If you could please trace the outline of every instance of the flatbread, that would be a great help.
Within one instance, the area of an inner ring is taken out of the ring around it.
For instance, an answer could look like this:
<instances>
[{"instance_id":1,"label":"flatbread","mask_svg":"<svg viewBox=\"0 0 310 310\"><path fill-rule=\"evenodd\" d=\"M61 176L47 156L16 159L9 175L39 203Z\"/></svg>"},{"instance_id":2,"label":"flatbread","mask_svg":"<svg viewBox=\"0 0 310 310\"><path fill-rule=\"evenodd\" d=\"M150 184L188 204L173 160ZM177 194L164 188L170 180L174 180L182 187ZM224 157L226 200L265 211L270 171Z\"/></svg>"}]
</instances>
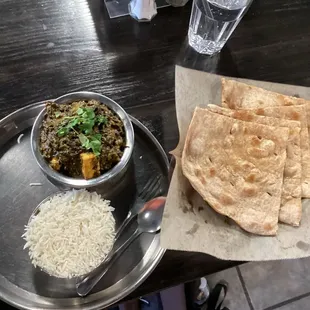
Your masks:
<instances>
[{"instance_id":1,"label":"flatbread","mask_svg":"<svg viewBox=\"0 0 310 310\"><path fill-rule=\"evenodd\" d=\"M301 122L301 145L302 167L302 197L306 198L310 198L310 154L309 133L310 119L308 125L308 120L310 117L310 102L304 99L287 96L269 91L233 80L222 78L222 106L231 109L257 109L257 114L292 120L297 120ZM267 115L261 109L267 108L275 108L275 110L269 110ZM285 111L281 112L284 107Z\"/></svg>"},{"instance_id":2,"label":"flatbread","mask_svg":"<svg viewBox=\"0 0 310 310\"><path fill-rule=\"evenodd\" d=\"M300 137L300 122L289 120L263 116L255 114L255 111L242 109L238 110L233 110L220 107L216 105L208 105L208 109L212 112L231 117L237 119L256 123L266 125L278 127L285 127L289 128L289 135L286 148L287 156L284 169L283 180L283 184L281 197L281 201L279 217L279 221L294 226L299 226L302 214L301 193L301 160Z\"/></svg>"},{"instance_id":3,"label":"flatbread","mask_svg":"<svg viewBox=\"0 0 310 310\"><path fill-rule=\"evenodd\" d=\"M274 127L238 120L212 112L207 109L196 108L188 131L182 155L182 171L195 189L214 210L232 219L248 232L261 235L275 235L277 231L282 187L284 166L286 158L286 147L289 130L285 128Z\"/></svg>"},{"instance_id":4,"label":"flatbread","mask_svg":"<svg viewBox=\"0 0 310 310\"><path fill-rule=\"evenodd\" d=\"M307 104L307 100L299 98L288 96L270 91L254 86L250 85L234 80L222 78L222 106L227 108L234 109L244 109L264 107L278 106L282 106L301 105Z\"/></svg>"},{"instance_id":5,"label":"flatbread","mask_svg":"<svg viewBox=\"0 0 310 310\"><path fill-rule=\"evenodd\" d=\"M302 169L302 197L306 198L310 198L310 157L309 136L307 128L306 113L305 106L286 106L281 107L268 107L264 108L254 109L253 110L256 114L274 117L282 119L295 120L300 121L301 128L300 135L301 159Z\"/></svg>"}]
</instances>

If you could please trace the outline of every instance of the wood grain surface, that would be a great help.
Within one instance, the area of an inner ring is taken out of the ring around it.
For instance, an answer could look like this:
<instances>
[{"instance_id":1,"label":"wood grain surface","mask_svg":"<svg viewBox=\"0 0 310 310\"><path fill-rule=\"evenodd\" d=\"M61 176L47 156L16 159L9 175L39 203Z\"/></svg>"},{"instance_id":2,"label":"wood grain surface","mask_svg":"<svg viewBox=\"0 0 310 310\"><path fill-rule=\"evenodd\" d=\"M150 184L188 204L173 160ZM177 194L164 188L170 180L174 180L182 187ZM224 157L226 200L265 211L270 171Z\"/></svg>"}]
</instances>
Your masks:
<instances>
[{"instance_id":1,"label":"wood grain surface","mask_svg":"<svg viewBox=\"0 0 310 310\"><path fill-rule=\"evenodd\" d=\"M198 54L188 46L186 37L191 7L191 2L182 8L174 8L170 7L161 9L151 23L139 23L127 16L113 20L109 19L102 0L1 0L0 8L0 118L30 103L56 97L67 92L82 90L96 91L105 94L118 102L129 112L141 120L156 136L167 152L174 148L178 140L174 103L174 69L176 63L191 68L232 76L310 86L310 46L309 42L310 24L310 2L306 0L254 0L250 9L220 54L210 57ZM203 254L168 251L160 264L147 281L127 298L133 298L233 266L238 262L221 261Z\"/></svg>"}]
</instances>

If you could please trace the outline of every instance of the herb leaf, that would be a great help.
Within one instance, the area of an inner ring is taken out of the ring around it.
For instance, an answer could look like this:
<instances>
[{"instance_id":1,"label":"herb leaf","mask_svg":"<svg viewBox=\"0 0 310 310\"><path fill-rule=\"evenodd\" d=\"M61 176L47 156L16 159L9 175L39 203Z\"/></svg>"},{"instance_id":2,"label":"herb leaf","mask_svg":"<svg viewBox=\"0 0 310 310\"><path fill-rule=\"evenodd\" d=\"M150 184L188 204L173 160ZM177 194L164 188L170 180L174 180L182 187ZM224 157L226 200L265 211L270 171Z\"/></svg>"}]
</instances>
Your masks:
<instances>
[{"instance_id":1,"label":"herb leaf","mask_svg":"<svg viewBox=\"0 0 310 310\"><path fill-rule=\"evenodd\" d=\"M58 129L57 133L59 136L63 136L67 134L68 134L69 130L67 127L62 127Z\"/></svg>"},{"instance_id":2,"label":"herb leaf","mask_svg":"<svg viewBox=\"0 0 310 310\"><path fill-rule=\"evenodd\" d=\"M92 135L88 137L83 134L79 134L78 136L83 148L87 149L92 149L93 153L97 156L99 156L101 151L102 146L101 145L101 135L99 134Z\"/></svg>"},{"instance_id":3,"label":"herb leaf","mask_svg":"<svg viewBox=\"0 0 310 310\"><path fill-rule=\"evenodd\" d=\"M78 108L77 113L78 115L82 115L83 113L83 108Z\"/></svg>"},{"instance_id":4,"label":"herb leaf","mask_svg":"<svg viewBox=\"0 0 310 310\"><path fill-rule=\"evenodd\" d=\"M81 143L82 147L88 150L91 149L96 156L100 155L102 147L101 142L101 134L97 133L94 133L93 129L96 124L106 124L107 120L105 116L99 115L96 117L94 109L90 108L78 108L76 112L77 116L66 117L64 118L65 122L60 126L57 132L58 136L63 136L67 134L72 130L78 133L78 137ZM79 130L79 133L76 131Z\"/></svg>"},{"instance_id":5,"label":"herb leaf","mask_svg":"<svg viewBox=\"0 0 310 310\"><path fill-rule=\"evenodd\" d=\"M71 129L79 123L79 119L77 118L72 118L74 119L70 120L66 126L68 129Z\"/></svg>"},{"instance_id":6,"label":"herb leaf","mask_svg":"<svg viewBox=\"0 0 310 310\"><path fill-rule=\"evenodd\" d=\"M95 123L94 120L88 119L90 120L84 120L79 127L79 129L85 133L85 134L89 134L93 131L93 127Z\"/></svg>"},{"instance_id":7,"label":"herb leaf","mask_svg":"<svg viewBox=\"0 0 310 310\"><path fill-rule=\"evenodd\" d=\"M83 113L84 117L85 117L89 119L95 119L95 114L94 109L89 108L85 108L84 115Z\"/></svg>"},{"instance_id":8,"label":"herb leaf","mask_svg":"<svg viewBox=\"0 0 310 310\"><path fill-rule=\"evenodd\" d=\"M98 115L96 118L96 122L98 125L102 125L100 124L106 125L107 123L107 119L106 117L102 115Z\"/></svg>"},{"instance_id":9,"label":"herb leaf","mask_svg":"<svg viewBox=\"0 0 310 310\"><path fill-rule=\"evenodd\" d=\"M88 119L95 119L95 114L94 109L90 108L80 108L77 110L77 114L83 118Z\"/></svg>"},{"instance_id":10,"label":"herb leaf","mask_svg":"<svg viewBox=\"0 0 310 310\"><path fill-rule=\"evenodd\" d=\"M101 143L101 136L100 134L96 134L89 137L90 142L89 145L95 155L98 156L100 155L102 146Z\"/></svg>"},{"instance_id":11,"label":"herb leaf","mask_svg":"<svg viewBox=\"0 0 310 310\"><path fill-rule=\"evenodd\" d=\"M84 134L80 133L78 136L81 143L83 147L86 147L84 148L89 149L89 145L90 141L89 140Z\"/></svg>"},{"instance_id":12,"label":"herb leaf","mask_svg":"<svg viewBox=\"0 0 310 310\"><path fill-rule=\"evenodd\" d=\"M55 113L55 117L58 118L61 116L61 112L57 111Z\"/></svg>"}]
</instances>

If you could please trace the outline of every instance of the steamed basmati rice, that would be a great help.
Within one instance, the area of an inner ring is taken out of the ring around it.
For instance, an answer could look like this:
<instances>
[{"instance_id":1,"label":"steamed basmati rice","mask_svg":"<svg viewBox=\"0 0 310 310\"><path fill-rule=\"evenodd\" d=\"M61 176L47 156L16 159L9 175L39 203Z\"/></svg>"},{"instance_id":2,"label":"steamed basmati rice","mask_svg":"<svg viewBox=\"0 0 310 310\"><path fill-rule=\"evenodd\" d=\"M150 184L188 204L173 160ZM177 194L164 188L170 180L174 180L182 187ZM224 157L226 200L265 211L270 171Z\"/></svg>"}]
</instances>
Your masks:
<instances>
[{"instance_id":1,"label":"steamed basmati rice","mask_svg":"<svg viewBox=\"0 0 310 310\"><path fill-rule=\"evenodd\" d=\"M42 204L40 208L40 212L29 222L22 237L26 240L24 248L29 248L29 255L33 264L44 270L48 273L53 276L64 278L70 278L88 273L103 261L111 249L113 245L115 234L115 221L111 212L114 210L110 205L109 201L103 199L95 192L91 193L85 190L72 190L52 196L50 200Z\"/></svg>"},{"instance_id":2,"label":"steamed basmati rice","mask_svg":"<svg viewBox=\"0 0 310 310\"><path fill-rule=\"evenodd\" d=\"M21 142L21 140L24 135L25 134L20 134L18 138L17 139L17 143L20 144Z\"/></svg>"},{"instance_id":3,"label":"steamed basmati rice","mask_svg":"<svg viewBox=\"0 0 310 310\"><path fill-rule=\"evenodd\" d=\"M42 183L30 183L29 185L32 187L37 186L42 186Z\"/></svg>"}]
</instances>

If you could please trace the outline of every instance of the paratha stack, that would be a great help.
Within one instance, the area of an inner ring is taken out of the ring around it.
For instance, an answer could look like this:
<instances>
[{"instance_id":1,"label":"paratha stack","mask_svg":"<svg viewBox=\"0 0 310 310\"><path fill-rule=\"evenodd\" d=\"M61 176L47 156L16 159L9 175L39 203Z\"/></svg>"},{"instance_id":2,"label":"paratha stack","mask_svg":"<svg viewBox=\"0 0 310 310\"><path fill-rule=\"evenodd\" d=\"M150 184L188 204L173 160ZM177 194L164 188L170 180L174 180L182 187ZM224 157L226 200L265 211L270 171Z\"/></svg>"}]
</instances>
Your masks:
<instances>
[{"instance_id":1,"label":"paratha stack","mask_svg":"<svg viewBox=\"0 0 310 310\"><path fill-rule=\"evenodd\" d=\"M222 107L215 105L209 105L206 109L196 108L188 131L182 156L182 166L183 172L195 189L212 208L219 213L229 217L247 231L258 235L276 235L278 227L278 222L294 226L300 226L302 214L301 197L310 197L310 156L307 114L309 103L303 99L285 96L231 80L222 79Z\"/></svg>"},{"instance_id":2,"label":"paratha stack","mask_svg":"<svg viewBox=\"0 0 310 310\"><path fill-rule=\"evenodd\" d=\"M304 99L286 96L272 92L256 87L232 80L222 79L222 106L232 109L254 109L255 113L262 115L291 120L297 120L301 122L301 136L302 158L302 177L303 181L302 186L302 195L306 198L310 198L310 155L308 126L310 126L310 102Z\"/></svg>"}]
</instances>

